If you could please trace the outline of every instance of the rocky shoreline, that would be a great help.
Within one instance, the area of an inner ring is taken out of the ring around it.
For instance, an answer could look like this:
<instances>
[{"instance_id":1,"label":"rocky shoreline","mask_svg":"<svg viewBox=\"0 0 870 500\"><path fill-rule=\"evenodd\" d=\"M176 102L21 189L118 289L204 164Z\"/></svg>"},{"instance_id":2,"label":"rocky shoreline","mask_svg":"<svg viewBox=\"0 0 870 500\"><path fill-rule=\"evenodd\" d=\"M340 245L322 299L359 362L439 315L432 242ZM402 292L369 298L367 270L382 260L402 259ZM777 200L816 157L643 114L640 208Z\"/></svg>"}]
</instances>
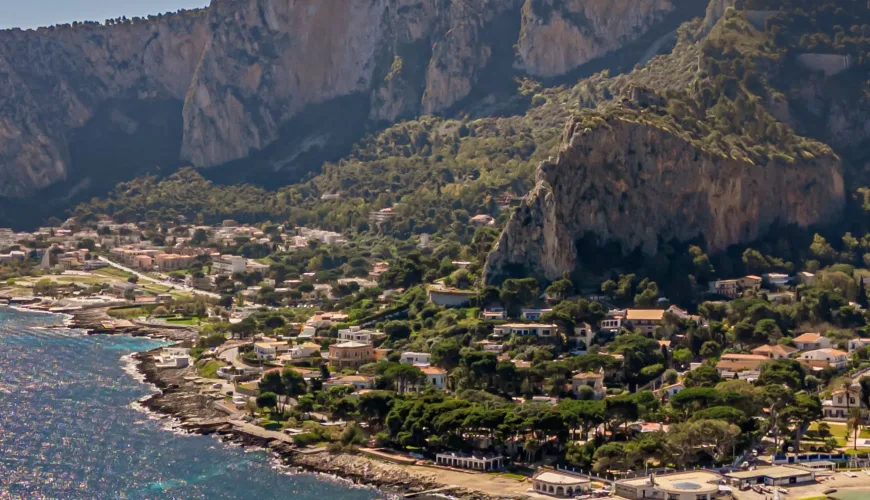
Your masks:
<instances>
[{"instance_id":1,"label":"rocky shoreline","mask_svg":"<svg viewBox=\"0 0 870 500\"><path fill-rule=\"evenodd\" d=\"M324 449L310 450L297 448L291 444L268 436L257 435L241 427L213 405L212 401L199 393L199 388L192 380L193 369L158 369L153 358L154 351L134 355L139 372L144 375L144 380L158 388L158 392L139 401L143 407L159 415L173 419L182 431L206 435L219 435L221 440L244 446L259 447L268 450L285 465L298 468L305 472L328 475L346 480L358 485L377 488L389 495L402 497L410 494L418 498L428 498L423 492L438 490L439 495L447 495L453 498L476 500L519 498L515 496L493 496L458 487L452 488L435 480L436 470L428 477L415 471L410 471L404 466L370 458L364 455L345 452L333 453Z\"/></svg>"},{"instance_id":2,"label":"rocky shoreline","mask_svg":"<svg viewBox=\"0 0 870 500\"><path fill-rule=\"evenodd\" d=\"M141 399L138 403L147 411L173 422L172 426L184 432L205 435L216 435L223 441L243 446L256 447L267 450L284 465L306 472L348 481L360 486L376 488L389 496L398 497L412 496L419 499L448 497L466 500L494 500L526 497L513 495L489 495L472 489L449 485L437 480L438 469L413 470L409 467L350 452L331 452L324 449L300 449L287 442L254 432L234 421L216 403L214 398L202 394L201 386L196 383L196 372L193 366L176 369L157 368L155 359L159 349L132 355L136 371L142 375L144 382L154 386L158 391ZM199 335L194 328L184 329L137 325L106 329L105 323L113 319L107 314L108 308L95 308L71 312L67 327L86 330L88 334L127 335L154 338L183 343L194 341ZM437 497L425 494L437 489Z\"/></svg>"}]
</instances>

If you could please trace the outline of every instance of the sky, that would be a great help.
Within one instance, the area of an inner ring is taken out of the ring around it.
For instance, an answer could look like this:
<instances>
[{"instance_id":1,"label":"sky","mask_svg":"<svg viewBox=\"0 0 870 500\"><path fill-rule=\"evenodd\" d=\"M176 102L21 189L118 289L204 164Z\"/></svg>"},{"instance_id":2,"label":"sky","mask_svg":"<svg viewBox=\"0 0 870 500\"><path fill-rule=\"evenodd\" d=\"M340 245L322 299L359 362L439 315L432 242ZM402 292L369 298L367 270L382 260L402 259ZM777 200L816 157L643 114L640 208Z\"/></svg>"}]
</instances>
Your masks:
<instances>
[{"instance_id":1,"label":"sky","mask_svg":"<svg viewBox=\"0 0 870 500\"><path fill-rule=\"evenodd\" d=\"M0 0L0 29L13 28L34 28L78 21L97 21L124 16L129 18L174 11L183 8L187 9L205 7L209 0Z\"/></svg>"}]
</instances>

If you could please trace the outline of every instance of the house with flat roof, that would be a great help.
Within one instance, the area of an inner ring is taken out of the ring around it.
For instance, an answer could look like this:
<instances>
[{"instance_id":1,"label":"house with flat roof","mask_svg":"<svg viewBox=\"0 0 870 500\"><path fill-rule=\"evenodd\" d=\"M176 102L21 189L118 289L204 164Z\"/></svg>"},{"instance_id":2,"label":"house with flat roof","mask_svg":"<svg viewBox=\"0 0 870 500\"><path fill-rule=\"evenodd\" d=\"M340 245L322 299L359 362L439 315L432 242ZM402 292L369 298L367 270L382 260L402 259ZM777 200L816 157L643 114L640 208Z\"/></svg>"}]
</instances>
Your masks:
<instances>
[{"instance_id":1,"label":"house with flat roof","mask_svg":"<svg viewBox=\"0 0 870 500\"><path fill-rule=\"evenodd\" d=\"M371 344L351 341L329 345L328 363L339 369L350 368L357 369L361 366L375 361L375 356L373 348Z\"/></svg>"},{"instance_id":2,"label":"house with flat roof","mask_svg":"<svg viewBox=\"0 0 870 500\"><path fill-rule=\"evenodd\" d=\"M386 334L362 329L358 326L352 326L347 329L339 329L338 334L338 338L343 341L349 341L365 343L374 343L374 341L385 338Z\"/></svg>"},{"instance_id":3,"label":"house with flat roof","mask_svg":"<svg viewBox=\"0 0 870 500\"><path fill-rule=\"evenodd\" d=\"M463 307L469 305L477 292L467 290L460 290L452 288L434 287L430 287L427 292L428 300L436 305L447 307Z\"/></svg>"},{"instance_id":4,"label":"house with flat roof","mask_svg":"<svg viewBox=\"0 0 870 500\"><path fill-rule=\"evenodd\" d=\"M763 484L769 486L792 486L815 481L815 471L809 469L804 467L791 465L760 467L751 470L735 472L724 474L728 481L735 487L749 486L759 484Z\"/></svg>"},{"instance_id":5,"label":"house with flat roof","mask_svg":"<svg viewBox=\"0 0 870 500\"><path fill-rule=\"evenodd\" d=\"M289 351L290 347L287 342L279 341L274 342L258 342L254 344L254 350L259 360L272 360L277 359L280 355Z\"/></svg>"},{"instance_id":6,"label":"house with flat roof","mask_svg":"<svg viewBox=\"0 0 870 500\"><path fill-rule=\"evenodd\" d=\"M712 500L719 495L719 481L723 478L719 474L711 471L699 469L692 471L659 475L651 474L647 476L617 481L614 485L614 493L618 496L632 500L649 499L690 500Z\"/></svg>"},{"instance_id":7,"label":"house with flat roof","mask_svg":"<svg viewBox=\"0 0 870 500\"><path fill-rule=\"evenodd\" d=\"M802 353L798 359L801 364L813 369L823 369L828 367L832 367L838 370L842 370L846 368L848 361L848 353L837 349L829 348L823 348Z\"/></svg>"},{"instance_id":8,"label":"house with flat roof","mask_svg":"<svg viewBox=\"0 0 870 500\"><path fill-rule=\"evenodd\" d=\"M502 469L504 457L499 455L465 454L454 452L449 452L445 453L440 453L436 455L436 463L443 466L484 471L493 471Z\"/></svg>"},{"instance_id":9,"label":"house with flat roof","mask_svg":"<svg viewBox=\"0 0 870 500\"><path fill-rule=\"evenodd\" d=\"M521 336L554 337L557 333L558 329L557 325L551 324L534 324L514 323L510 324L498 325L494 327L494 333L504 336L512 335Z\"/></svg>"},{"instance_id":10,"label":"house with flat roof","mask_svg":"<svg viewBox=\"0 0 870 500\"><path fill-rule=\"evenodd\" d=\"M501 307L491 307L483 309L482 316L484 320L496 321L505 320L506 318L506 311Z\"/></svg>"},{"instance_id":11,"label":"house with flat roof","mask_svg":"<svg viewBox=\"0 0 870 500\"><path fill-rule=\"evenodd\" d=\"M551 308L542 309L540 308L525 308L521 310L521 319L527 321L537 321L541 319L542 315L553 311Z\"/></svg>"},{"instance_id":12,"label":"house with flat roof","mask_svg":"<svg viewBox=\"0 0 870 500\"><path fill-rule=\"evenodd\" d=\"M717 280L709 283L710 291L711 293L734 299L740 295L740 282L736 279L727 279L725 280Z\"/></svg>"},{"instance_id":13,"label":"house with flat roof","mask_svg":"<svg viewBox=\"0 0 870 500\"><path fill-rule=\"evenodd\" d=\"M429 353L415 352L408 351L402 353L400 357L400 363L413 365L420 366L428 366L430 362L431 355Z\"/></svg>"}]
</instances>

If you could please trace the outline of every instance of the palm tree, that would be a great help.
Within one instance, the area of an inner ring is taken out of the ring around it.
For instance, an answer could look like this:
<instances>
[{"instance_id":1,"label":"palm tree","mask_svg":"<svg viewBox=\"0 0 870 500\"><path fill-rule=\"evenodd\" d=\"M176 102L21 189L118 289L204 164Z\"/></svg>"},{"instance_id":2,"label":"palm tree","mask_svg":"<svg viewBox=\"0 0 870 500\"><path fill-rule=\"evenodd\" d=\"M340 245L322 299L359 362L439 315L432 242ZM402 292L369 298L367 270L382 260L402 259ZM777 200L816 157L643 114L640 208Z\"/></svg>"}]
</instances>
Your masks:
<instances>
[{"instance_id":1,"label":"palm tree","mask_svg":"<svg viewBox=\"0 0 870 500\"><path fill-rule=\"evenodd\" d=\"M849 412L849 416L847 422L848 435L853 435L853 441L854 449L857 450L857 441L863 421L863 415L860 408L852 408Z\"/></svg>"},{"instance_id":2,"label":"palm tree","mask_svg":"<svg viewBox=\"0 0 870 500\"><path fill-rule=\"evenodd\" d=\"M852 380L849 378L845 378L847 379L842 380L840 384L841 389L845 392L845 396L847 411L848 415L851 411L851 407L850 402L851 396L850 391L852 384Z\"/></svg>"}]
</instances>

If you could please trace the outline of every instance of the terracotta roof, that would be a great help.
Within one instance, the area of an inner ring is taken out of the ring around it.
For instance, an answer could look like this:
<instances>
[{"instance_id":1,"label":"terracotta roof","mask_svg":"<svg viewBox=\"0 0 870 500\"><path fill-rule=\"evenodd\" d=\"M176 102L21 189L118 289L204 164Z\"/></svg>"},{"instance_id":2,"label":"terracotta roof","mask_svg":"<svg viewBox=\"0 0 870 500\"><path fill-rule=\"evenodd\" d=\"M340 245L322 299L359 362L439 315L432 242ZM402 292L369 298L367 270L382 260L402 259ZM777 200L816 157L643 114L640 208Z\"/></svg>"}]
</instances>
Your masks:
<instances>
[{"instance_id":1,"label":"terracotta roof","mask_svg":"<svg viewBox=\"0 0 870 500\"><path fill-rule=\"evenodd\" d=\"M818 333L805 333L793 339L793 342L799 342L803 343L816 342L823 337Z\"/></svg>"},{"instance_id":2,"label":"terracotta roof","mask_svg":"<svg viewBox=\"0 0 870 500\"><path fill-rule=\"evenodd\" d=\"M426 367L420 367L421 372L427 375L432 375L447 374L446 370L440 368L428 366Z\"/></svg>"},{"instance_id":3,"label":"terracotta roof","mask_svg":"<svg viewBox=\"0 0 870 500\"><path fill-rule=\"evenodd\" d=\"M655 310L633 309L628 309L626 315L626 320L647 320L660 321L662 318L665 311L663 310Z\"/></svg>"},{"instance_id":4,"label":"terracotta roof","mask_svg":"<svg viewBox=\"0 0 870 500\"><path fill-rule=\"evenodd\" d=\"M768 358L765 356L750 354L737 354L729 353L721 356L721 360L725 361L730 360L753 360L766 361Z\"/></svg>"},{"instance_id":5,"label":"terracotta roof","mask_svg":"<svg viewBox=\"0 0 870 500\"><path fill-rule=\"evenodd\" d=\"M763 345L752 350L752 354L763 353L778 353L782 355L788 355L799 350L793 347L782 345L776 344L778 345Z\"/></svg>"}]
</instances>

